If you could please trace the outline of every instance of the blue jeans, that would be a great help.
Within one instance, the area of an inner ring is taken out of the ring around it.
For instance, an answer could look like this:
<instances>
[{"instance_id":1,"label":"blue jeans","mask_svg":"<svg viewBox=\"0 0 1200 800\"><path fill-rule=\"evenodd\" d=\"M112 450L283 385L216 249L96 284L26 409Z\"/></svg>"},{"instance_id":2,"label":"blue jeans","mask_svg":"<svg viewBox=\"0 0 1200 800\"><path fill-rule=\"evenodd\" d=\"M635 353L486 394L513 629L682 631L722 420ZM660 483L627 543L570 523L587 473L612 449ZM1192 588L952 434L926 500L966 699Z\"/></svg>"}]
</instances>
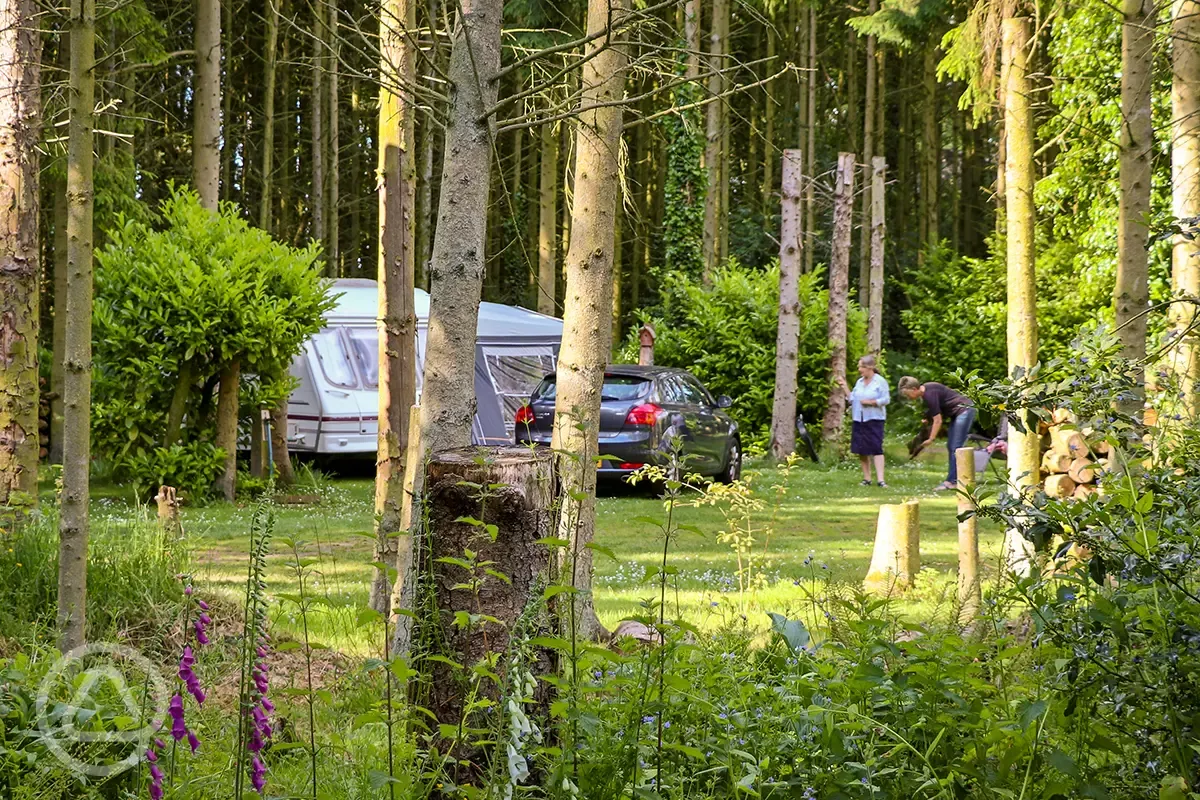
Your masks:
<instances>
[{"instance_id":1,"label":"blue jeans","mask_svg":"<svg viewBox=\"0 0 1200 800\"><path fill-rule=\"evenodd\" d=\"M948 482L955 485L957 481L957 468L955 454L956 450L964 446L971 431L977 415L977 410L973 407L965 409L949 423L948 432L949 465L948 474Z\"/></svg>"}]
</instances>

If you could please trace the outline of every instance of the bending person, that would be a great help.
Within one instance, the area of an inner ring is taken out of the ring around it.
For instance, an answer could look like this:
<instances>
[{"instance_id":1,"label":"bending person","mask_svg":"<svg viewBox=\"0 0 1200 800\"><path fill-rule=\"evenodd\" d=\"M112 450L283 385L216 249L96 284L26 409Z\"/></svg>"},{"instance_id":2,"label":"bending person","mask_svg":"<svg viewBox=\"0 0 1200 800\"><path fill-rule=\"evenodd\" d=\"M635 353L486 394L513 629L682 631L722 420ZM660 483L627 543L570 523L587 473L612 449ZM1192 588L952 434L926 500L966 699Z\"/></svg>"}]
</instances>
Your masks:
<instances>
[{"instance_id":1,"label":"bending person","mask_svg":"<svg viewBox=\"0 0 1200 800\"><path fill-rule=\"evenodd\" d=\"M905 376L898 383L899 392L909 400L923 399L926 409L925 417L931 422L931 429L925 447L934 443L943 425L947 425L948 433L949 466L947 480L934 491L954 490L957 484L957 474L955 450L965 445L975 420L977 412L971 400L958 392L940 383L935 382L919 383L915 377Z\"/></svg>"}]
</instances>

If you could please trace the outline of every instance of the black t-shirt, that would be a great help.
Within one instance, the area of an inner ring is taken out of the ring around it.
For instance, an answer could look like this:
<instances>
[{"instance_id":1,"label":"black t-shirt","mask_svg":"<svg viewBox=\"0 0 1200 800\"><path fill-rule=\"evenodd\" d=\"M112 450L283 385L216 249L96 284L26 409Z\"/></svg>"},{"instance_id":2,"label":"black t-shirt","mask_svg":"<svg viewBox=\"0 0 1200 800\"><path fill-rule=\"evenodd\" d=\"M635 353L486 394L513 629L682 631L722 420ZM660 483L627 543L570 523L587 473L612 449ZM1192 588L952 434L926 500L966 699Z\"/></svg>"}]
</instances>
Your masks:
<instances>
[{"instance_id":1,"label":"black t-shirt","mask_svg":"<svg viewBox=\"0 0 1200 800\"><path fill-rule=\"evenodd\" d=\"M973 406L973 402L968 398L943 384L935 382L924 383L924 401L927 409L926 418L931 419L939 414L947 421L956 417L965 409Z\"/></svg>"}]
</instances>

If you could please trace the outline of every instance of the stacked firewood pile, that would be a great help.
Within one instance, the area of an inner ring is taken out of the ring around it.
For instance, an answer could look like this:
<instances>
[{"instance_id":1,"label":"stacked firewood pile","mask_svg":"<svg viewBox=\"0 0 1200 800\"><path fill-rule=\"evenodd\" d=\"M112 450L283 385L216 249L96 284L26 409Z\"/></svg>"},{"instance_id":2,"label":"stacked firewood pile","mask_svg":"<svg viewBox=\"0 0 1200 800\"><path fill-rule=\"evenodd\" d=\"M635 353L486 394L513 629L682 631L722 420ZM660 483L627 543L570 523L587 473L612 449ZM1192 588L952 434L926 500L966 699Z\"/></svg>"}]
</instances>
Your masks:
<instances>
[{"instance_id":1,"label":"stacked firewood pile","mask_svg":"<svg viewBox=\"0 0 1200 800\"><path fill-rule=\"evenodd\" d=\"M1098 491L1097 480L1106 468L1109 454L1109 446L1106 441L1098 439L1088 441L1088 430L1076 427L1074 416L1067 409L1058 409L1053 414L1052 421L1042 423L1040 430L1042 437L1042 451L1041 469L1044 489L1047 495L1061 499L1073 498L1082 500Z\"/></svg>"}]
</instances>

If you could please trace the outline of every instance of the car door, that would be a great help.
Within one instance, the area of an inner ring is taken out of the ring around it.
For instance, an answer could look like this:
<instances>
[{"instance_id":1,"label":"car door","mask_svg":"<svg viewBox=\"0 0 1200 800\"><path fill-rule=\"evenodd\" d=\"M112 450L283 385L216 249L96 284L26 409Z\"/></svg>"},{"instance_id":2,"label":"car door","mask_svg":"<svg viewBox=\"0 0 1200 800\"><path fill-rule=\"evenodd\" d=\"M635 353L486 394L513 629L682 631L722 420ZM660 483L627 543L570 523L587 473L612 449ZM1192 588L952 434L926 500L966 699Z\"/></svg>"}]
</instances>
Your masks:
<instances>
[{"instance_id":1,"label":"car door","mask_svg":"<svg viewBox=\"0 0 1200 800\"><path fill-rule=\"evenodd\" d=\"M669 373L660 377L659 381L661 404L666 412L666 431L663 437L664 446L669 453L669 442L676 437L683 441L682 452L686 456L685 471L708 472L712 470L711 455L700 434L701 421L698 406L691 402L692 391L683 380L681 374Z\"/></svg>"},{"instance_id":2,"label":"car door","mask_svg":"<svg viewBox=\"0 0 1200 800\"><path fill-rule=\"evenodd\" d=\"M713 398L697 379L689 374L679 375L684 387L689 405L695 407L697 447L704 450L707 462L715 470L719 470L723 464L725 453L725 440L724 431Z\"/></svg>"}]
</instances>

